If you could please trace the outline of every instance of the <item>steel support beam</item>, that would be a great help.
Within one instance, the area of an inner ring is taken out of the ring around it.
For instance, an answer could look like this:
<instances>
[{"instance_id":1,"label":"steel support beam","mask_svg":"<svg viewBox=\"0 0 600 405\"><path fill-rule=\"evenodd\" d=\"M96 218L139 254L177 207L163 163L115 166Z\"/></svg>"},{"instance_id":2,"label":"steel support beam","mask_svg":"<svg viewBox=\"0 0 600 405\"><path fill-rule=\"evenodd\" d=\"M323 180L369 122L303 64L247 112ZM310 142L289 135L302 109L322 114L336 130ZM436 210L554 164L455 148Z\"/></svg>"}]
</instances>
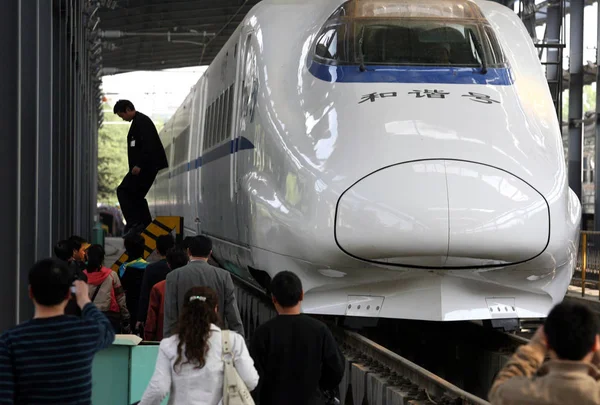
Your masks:
<instances>
[{"instance_id":1,"label":"steel support beam","mask_svg":"<svg viewBox=\"0 0 600 405\"><path fill-rule=\"evenodd\" d=\"M19 134L21 146L19 151L20 157L20 224L19 228L20 281L17 287L19 295L18 304L18 322L30 318L33 313L33 306L27 294L28 278L28 269L34 264L37 254L37 205L38 195L37 172L39 155L38 140L38 104L37 100L38 82L38 57L37 18L38 6L37 1L22 1L20 3L20 52L19 59L20 76L19 83L20 87L19 108L20 129Z\"/></svg>"},{"instance_id":2,"label":"steel support beam","mask_svg":"<svg viewBox=\"0 0 600 405\"><path fill-rule=\"evenodd\" d=\"M6 235L0 244L0 255L3 259L2 268L2 283L0 283L0 332L16 323L17 315L17 281L19 277L19 202L20 198L19 179L19 152L20 142L18 102L19 98L19 69L17 61L19 60L19 14L20 6L18 1L10 1L3 5L0 15L0 45L5 61L12 61L16 63L0 63L0 81L3 95L0 99L0 120L4 134L0 138L0 183L3 189L3 195L0 199L0 212L4 213L2 232Z\"/></svg>"},{"instance_id":3,"label":"steel support beam","mask_svg":"<svg viewBox=\"0 0 600 405\"><path fill-rule=\"evenodd\" d=\"M559 62L561 53L558 48L547 48L547 57L548 65L546 66L547 72L547 78L552 95L553 100L558 100L557 111L558 109L558 118L562 126L562 94L557 93L563 90L562 81L562 65L555 64ZM562 0L558 0L548 5L547 22L545 32L545 43L550 44L557 44L561 43L561 34L563 19L561 3Z\"/></svg>"},{"instance_id":4,"label":"steel support beam","mask_svg":"<svg viewBox=\"0 0 600 405\"><path fill-rule=\"evenodd\" d=\"M596 91L596 118L595 123L596 127L595 148L595 163L593 172L594 174L595 189L594 198L594 231L600 231L600 155L600 92ZM597 25L597 56L596 63L600 62L600 25ZM596 85L598 91L598 83L600 83L600 69L596 69ZM598 7L598 20L600 23L600 7Z\"/></svg>"},{"instance_id":5,"label":"steel support beam","mask_svg":"<svg viewBox=\"0 0 600 405\"><path fill-rule=\"evenodd\" d=\"M38 85L36 94L39 117L37 124L38 144L36 184L37 194L37 242L36 251L37 257L46 257L51 255L54 237L52 217L53 207L53 184L52 173L53 155L47 152L52 150L53 130L52 110L53 106L53 65L52 61L53 55L53 29L52 2L45 0L37 0L38 7L37 18L37 51L38 55L36 72Z\"/></svg>"},{"instance_id":6,"label":"steel support beam","mask_svg":"<svg viewBox=\"0 0 600 405\"><path fill-rule=\"evenodd\" d=\"M5 60L13 62L0 65L0 85L3 96L0 101L0 118L5 136L0 136L0 179L3 189L3 196L0 200L0 210L4 215L3 225L0 229L0 255L5 260L1 269L0 298L0 333L15 324L31 318L33 311L33 305L27 294L28 272L34 262L52 255L52 248L56 241L77 233L87 238L91 237L92 217L95 205L95 195L97 116L91 106L92 85L88 60L88 32L83 23L84 0L16 0L5 3L0 18L0 42Z\"/></svg>"},{"instance_id":7,"label":"steel support beam","mask_svg":"<svg viewBox=\"0 0 600 405\"><path fill-rule=\"evenodd\" d=\"M62 63L61 56L63 52L61 40L62 36L61 27L61 15L60 8L58 4L60 0L52 0L52 19L53 23L52 38L53 47L52 58L52 86L53 90L51 95L52 111L52 143L51 147L52 163L52 193L53 193L51 218L53 231L52 238L53 243L61 239L64 220L55 214L62 208L62 198L60 192L62 184L61 171L62 160L61 159L61 124L62 118L61 114L62 110L61 103L61 69Z\"/></svg>"},{"instance_id":8,"label":"steel support beam","mask_svg":"<svg viewBox=\"0 0 600 405\"><path fill-rule=\"evenodd\" d=\"M581 201L582 192L581 174L582 168L582 140L583 127L582 123L583 115L582 103L583 93L583 47L584 3L578 1L571 4L570 35L570 69L569 106L569 126L568 161L569 185Z\"/></svg>"},{"instance_id":9,"label":"steel support beam","mask_svg":"<svg viewBox=\"0 0 600 405\"><path fill-rule=\"evenodd\" d=\"M522 0L521 6L522 10L522 14L521 18L531 38L536 42L537 38L536 29L536 13L532 11L535 9L535 0Z\"/></svg>"}]
</instances>

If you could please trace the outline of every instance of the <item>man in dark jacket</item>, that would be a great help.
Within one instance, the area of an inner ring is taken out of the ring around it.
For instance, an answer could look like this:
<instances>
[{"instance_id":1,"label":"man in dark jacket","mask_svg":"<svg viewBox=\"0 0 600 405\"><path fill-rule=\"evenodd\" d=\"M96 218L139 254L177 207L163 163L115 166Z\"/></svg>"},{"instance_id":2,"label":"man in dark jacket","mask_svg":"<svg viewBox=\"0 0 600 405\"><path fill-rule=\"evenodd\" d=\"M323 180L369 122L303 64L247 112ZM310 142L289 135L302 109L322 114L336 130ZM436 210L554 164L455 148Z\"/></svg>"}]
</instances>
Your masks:
<instances>
[{"instance_id":1,"label":"man in dark jacket","mask_svg":"<svg viewBox=\"0 0 600 405\"><path fill-rule=\"evenodd\" d=\"M73 235L67 240L59 241L54 247L55 255L66 264L69 270L71 280L81 280L87 283L88 282L86 274L83 272L86 267L86 251L90 244L81 237ZM81 316L81 310L77 304L75 298L75 294L73 293L65 308L65 314L70 315Z\"/></svg>"},{"instance_id":2,"label":"man in dark jacket","mask_svg":"<svg viewBox=\"0 0 600 405\"><path fill-rule=\"evenodd\" d=\"M164 337L170 337L175 331L179 317L183 309L184 297L186 293L191 287L200 286L210 287L218 294L218 312L228 328L244 336L244 329L236 300L234 284L230 273L223 269L208 264L208 260L212 252L212 241L204 235L192 237L188 245L188 253L190 260L188 264L169 273L166 278L166 284L164 298L165 303L164 310Z\"/></svg>"},{"instance_id":3,"label":"man in dark jacket","mask_svg":"<svg viewBox=\"0 0 600 405\"><path fill-rule=\"evenodd\" d=\"M323 405L326 399L324 391L334 390L339 384L344 376L345 366L344 358L333 336L325 324L311 317L301 313L301 305L304 295L301 280L292 272L284 271L275 275L270 285L273 303L279 315L256 329L249 348L250 353L260 377L259 384L252 393L261 405Z\"/></svg>"},{"instance_id":4,"label":"man in dark jacket","mask_svg":"<svg viewBox=\"0 0 600 405\"><path fill-rule=\"evenodd\" d=\"M151 119L147 116L135 110L134 105L128 100L118 100L114 107L114 113L126 121L132 122L127 138L129 171L117 189L117 194L123 215L127 223L127 235L138 233L151 223L152 219L148 205L145 197L152 185L159 171L168 167L167 157L157 131Z\"/></svg>"},{"instance_id":5,"label":"man in dark jacket","mask_svg":"<svg viewBox=\"0 0 600 405\"><path fill-rule=\"evenodd\" d=\"M167 262L167 253L175 244L175 240L171 234L167 234L158 237L156 241L156 248L161 258L159 261L148 264L144 272L140 294L140 299L138 309L138 322L136 326L138 329L142 327L142 323L146 320L148 309L150 293L154 285L166 279L167 275L171 270Z\"/></svg>"}]
</instances>

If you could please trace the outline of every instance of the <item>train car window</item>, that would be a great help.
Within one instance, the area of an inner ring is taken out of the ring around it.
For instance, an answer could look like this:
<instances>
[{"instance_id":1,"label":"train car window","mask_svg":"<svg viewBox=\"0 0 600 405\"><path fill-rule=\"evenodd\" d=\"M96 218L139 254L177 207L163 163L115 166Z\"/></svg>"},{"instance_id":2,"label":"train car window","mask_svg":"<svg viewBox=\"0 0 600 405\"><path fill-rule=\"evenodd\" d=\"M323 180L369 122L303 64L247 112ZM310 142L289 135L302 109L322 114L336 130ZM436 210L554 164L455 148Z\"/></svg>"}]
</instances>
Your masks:
<instances>
[{"instance_id":1,"label":"train car window","mask_svg":"<svg viewBox=\"0 0 600 405\"><path fill-rule=\"evenodd\" d=\"M165 152L167 159L169 163L169 166L172 166L172 162L173 163L170 155L171 149L171 144L170 144L165 147Z\"/></svg>"},{"instance_id":2,"label":"train car window","mask_svg":"<svg viewBox=\"0 0 600 405\"><path fill-rule=\"evenodd\" d=\"M210 120L209 127L209 133L208 140L209 138L208 147L210 148L214 145L215 123L214 114L215 116L215 106L214 102L212 102L210 108L210 115L209 122Z\"/></svg>"},{"instance_id":3,"label":"train car window","mask_svg":"<svg viewBox=\"0 0 600 405\"><path fill-rule=\"evenodd\" d=\"M218 125L219 113L218 102L218 98L214 100L213 105L213 123L212 138L211 136L212 141L211 146L215 146L218 140Z\"/></svg>"},{"instance_id":4,"label":"train car window","mask_svg":"<svg viewBox=\"0 0 600 405\"><path fill-rule=\"evenodd\" d=\"M218 138L218 99L217 99L213 101L212 121L211 140L211 147L215 146L216 143Z\"/></svg>"},{"instance_id":5,"label":"train car window","mask_svg":"<svg viewBox=\"0 0 600 405\"><path fill-rule=\"evenodd\" d=\"M209 132L210 112L210 106L207 106L206 109L204 118L204 122L203 143L203 150L209 149L208 148L208 136Z\"/></svg>"},{"instance_id":6,"label":"train car window","mask_svg":"<svg viewBox=\"0 0 600 405\"><path fill-rule=\"evenodd\" d=\"M485 35L484 37L487 42L487 46L491 55L492 60L500 61L506 63L506 59L498 40L497 40L496 36L491 27L485 26Z\"/></svg>"},{"instance_id":7,"label":"train car window","mask_svg":"<svg viewBox=\"0 0 600 405\"><path fill-rule=\"evenodd\" d=\"M233 95L234 89L233 85L231 85L228 90L229 94L228 103L228 110L227 131L227 136L231 138L231 129L233 118L233 105L234 97Z\"/></svg>"},{"instance_id":8,"label":"train car window","mask_svg":"<svg viewBox=\"0 0 600 405\"><path fill-rule=\"evenodd\" d=\"M223 92L222 97L222 116L221 127L222 125L221 132L221 140L224 141L227 137L226 123L227 121L227 100L228 94L227 89Z\"/></svg>"},{"instance_id":9,"label":"train car window","mask_svg":"<svg viewBox=\"0 0 600 405\"><path fill-rule=\"evenodd\" d=\"M209 149L210 147L210 138L212 135L212 112L213 108L212 104L209 104L208 108L208 112L206 114L206 142L204 148L205 149Z\"/></svg>"},{"instance_id":10,"label":"train car window","mask_svg":"<svg viewBox=\"0 0 600 405\"><path fill-rule=\"evenodd\" d=\"M504 66L506 62L499 43L492 29L476 4L465 0L429 0L418 3L407 0L352 0L345 3L330 16L317 36L314 45L313 51L316 61L332 64L357 64L415 66L444 66L473 67L480 66L484 58L488 67Z\"/></svg>"},{"instance_id":11,"label":"train car window","mask_svg":"<svg viewBox=\"0 0 600 405\"><path fill-rule=\"evenodd\" d=\"M223 136L223 140L224 140L228 139L230 135L229 132L228 124L229 118L229 99L230 97L229 92L229 88L227 88L224 94L224 110L223 131L224 135Z\"/></svg>"},{"instance_id":12,"label":"train car window","mask_svg":"<svg viewBox=\"0 0 600 405\"><path fill-rule=\"evenodd\" d=\"M219 127L218 132L218 142L220 143L223 141L224 137L224 131L225 133L224 126L224 93L221 93L218 100L219 116L218 123Z\"/></svg>"},{"instance_id":13,"label":"train car window","mask_svg":"<svg viewBox=\"0 0 600 405\"><path fill-rule=\"evenodd\" d=\"M178 165L182 163L187 162L188 158L189 142L189 137L190 129L189 124L185 129L181 131L175 139L175 149L174 164Z\"/></svg>"},{"instance_id":14,"label":"train car window","mask_svg":"<svg viewBox=\"0 0 600 405\"><path fill-rule=\"evenodd\" d=\"M328 60L342 61L346 59L345 50L346 43L345 42L345 25L338 24L327 28L321 32L316 42L315 55L323 59Z\"/></svg>"}]
</instances>

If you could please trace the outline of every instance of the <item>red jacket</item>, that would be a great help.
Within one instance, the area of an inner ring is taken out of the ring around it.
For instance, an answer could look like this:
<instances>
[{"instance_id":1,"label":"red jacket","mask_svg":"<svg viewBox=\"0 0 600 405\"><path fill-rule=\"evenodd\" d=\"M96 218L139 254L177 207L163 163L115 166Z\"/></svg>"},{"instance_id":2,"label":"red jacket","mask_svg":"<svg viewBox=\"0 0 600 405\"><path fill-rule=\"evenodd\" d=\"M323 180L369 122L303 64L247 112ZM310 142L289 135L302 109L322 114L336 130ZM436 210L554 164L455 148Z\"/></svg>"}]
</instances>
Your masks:
<instances>
[{"instance_id":1,"label":"red jacket","mask_svg":"<svg viewBox=\"0 0 600 405\"><path fill-rule=\"evenodd\" d=\"M162 340L163 336L164 306L164 300L166 284L166 279L153 286L150 295L148 311L144 331L144 339L148 341L158 341Z\"/></svg>"}]
</instances>

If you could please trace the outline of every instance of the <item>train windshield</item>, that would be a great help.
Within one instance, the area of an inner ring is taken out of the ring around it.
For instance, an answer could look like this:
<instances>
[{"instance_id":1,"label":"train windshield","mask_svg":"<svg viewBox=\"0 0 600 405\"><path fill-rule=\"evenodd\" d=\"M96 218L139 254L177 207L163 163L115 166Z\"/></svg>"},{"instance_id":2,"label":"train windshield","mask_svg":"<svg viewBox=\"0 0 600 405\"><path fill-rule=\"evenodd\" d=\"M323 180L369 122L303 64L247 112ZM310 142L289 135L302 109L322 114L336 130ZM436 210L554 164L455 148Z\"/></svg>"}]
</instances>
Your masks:
<instances>
[{"instance_id":1,"label":"train windshield","mask_svg":"<svg viewBox=\"0 0 600 405\"><path fill-rule=\"evenodd\" d=\"M332 14L317 37L315 43L314 54L319 62L330 64L400 65L474 67L484 64L490 67L505 66L505 61L500 46L490 26L475 3L469 0L419 0L419 4L413 0L350 0L345 3Z\"/></svg>"}]
</instances>

